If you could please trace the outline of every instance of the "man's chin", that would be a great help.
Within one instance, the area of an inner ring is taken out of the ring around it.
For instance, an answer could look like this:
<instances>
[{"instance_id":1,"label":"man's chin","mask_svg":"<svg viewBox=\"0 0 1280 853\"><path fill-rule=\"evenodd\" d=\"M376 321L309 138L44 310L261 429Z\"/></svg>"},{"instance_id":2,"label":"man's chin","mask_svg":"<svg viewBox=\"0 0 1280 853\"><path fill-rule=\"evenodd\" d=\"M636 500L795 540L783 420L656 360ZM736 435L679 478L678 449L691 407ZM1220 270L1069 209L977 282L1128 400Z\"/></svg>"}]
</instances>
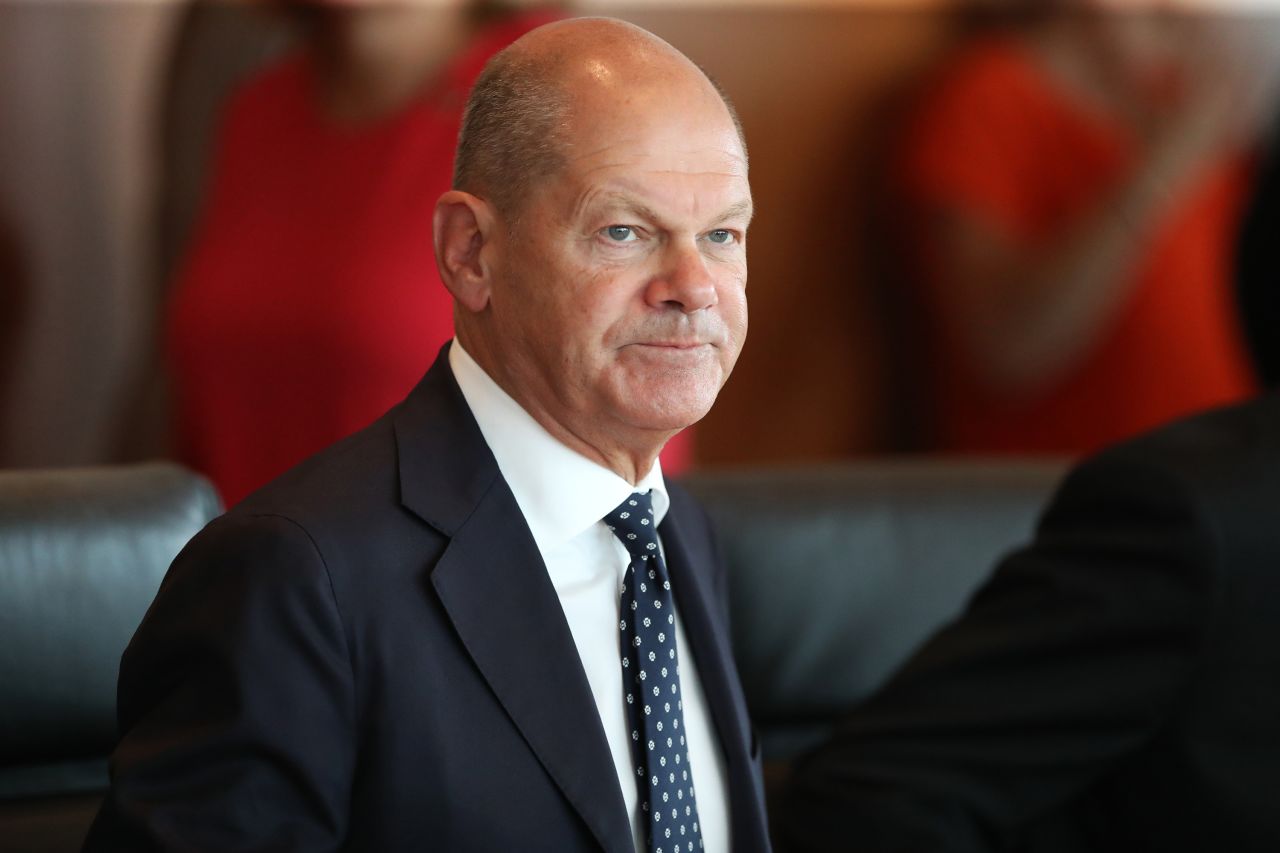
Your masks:
<instances>
[{"instance_id":1,"label":"man's chin","mask_svg":"<svg viewBox=\"0 0 1280 853\"><path fill-rule=\"evenodd\" d=\"M667 433L672 435L697 423L707 414L711 407L711 402L689 401L679 404L673 404L668 401L666 405L648 408L632 412L628 420L633 427L658 434Z\"/></svg>"},{"instance_id":2,"label":"man's chin","mask_svg":"<svg viewBox=\"0 0 1280 853\"><path fill-rule=\"evenodd\" d=\"M662 433L673 434L698 422L708 413L715 401L721 386L719 371L665 371L659 374L631 374L618 377L621 381L614 382L609 392L614 421L633 430L656 435Z\"/></svg>"}]
</instances>

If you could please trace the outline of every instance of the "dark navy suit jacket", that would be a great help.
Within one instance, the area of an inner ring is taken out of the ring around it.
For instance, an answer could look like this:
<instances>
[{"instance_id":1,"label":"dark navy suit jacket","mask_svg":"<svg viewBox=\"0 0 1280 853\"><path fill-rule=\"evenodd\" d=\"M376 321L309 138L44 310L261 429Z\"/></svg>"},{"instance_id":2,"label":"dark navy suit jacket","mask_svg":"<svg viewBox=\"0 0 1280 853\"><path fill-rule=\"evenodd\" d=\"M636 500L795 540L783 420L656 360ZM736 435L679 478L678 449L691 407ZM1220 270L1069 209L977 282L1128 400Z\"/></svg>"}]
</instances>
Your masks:
<instances>
[{"instance_id":1,"label":"dark navy suit jacket","mask_svg":"<svg viewBox=\"0 0 1280 853\"><path fill-rule=\"evenodd\" d=\"M1273 853L1280 850L1280 394L1181 421L1101 453L1076 467L1051 503L1032 544L1009 555L959 618L932 637L879 692L849 714L829 742L798 763L782 806L779 838L789 851L857 851L861 853L1185 853Z\"/></svg>"},{"instance_id":2,"label":"dark navy suit jacket","mask_svg":"<svg viewBox=\"0 0 1280 853\"><path fill-rule=\"evenodd\" d=\"M530 532L452 377L445 349L410 397L372 426L308 461L211 523L177 558L123 659L119 685L120 742L112 760L112 788L87 842L86 850L509 851L632 851L632 834L601 723L566 620ZM675 593L726 762L734 851L768 850L757 749L729 648L724 576L704 514L681 489L671 487L671 510L660 527Z\"/></svg>"}]
</instances>

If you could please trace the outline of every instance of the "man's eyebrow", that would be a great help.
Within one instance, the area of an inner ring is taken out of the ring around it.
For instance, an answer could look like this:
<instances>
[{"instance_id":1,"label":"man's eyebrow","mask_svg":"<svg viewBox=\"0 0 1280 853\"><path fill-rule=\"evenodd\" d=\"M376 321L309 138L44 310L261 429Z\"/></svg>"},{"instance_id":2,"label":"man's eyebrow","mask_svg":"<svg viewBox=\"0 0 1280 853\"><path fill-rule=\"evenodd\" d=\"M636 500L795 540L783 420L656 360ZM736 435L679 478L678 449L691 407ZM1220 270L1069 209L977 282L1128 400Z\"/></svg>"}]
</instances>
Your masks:
<instances>
[{"instance_id":1,"label":"man's eyebrow","mask_svg":"<svg viewBox=\"0 0 1280 853\"><path fill-rule=\"evenodd\" d=\"M604 205L617 207L651 222L661 222L663 218L654 210L630 194L623 192L610 192L603 195L602 200ZM710 221L719 222L744 216L749 222L753 215L753 202L749 199L744 199L732 204Z\"/></svg>"},{"instance_id":2,"label":"man's eyebrow","mask_svg":"<svg viewBox=\"0 0 1280 853\"><path fill-rule=\"evenodd\" d=\"M627 193L614 191L604 194L601 199L601 207L618 208L651 222L658 222L662 219L654 210Z\"/></svg>"},{"instance_id":3,"label":"man's eyebrow","mask_svg":"<svg viewBox=\"0 0 1280 853\"><path fill-rule=\"evenodd\" d=\"M749 199L745 199L731 205L722 212L715 220L720 221L741 217L745 217L749 222L753 216L754 211L753 202Z\"/></svg>"}]
</instances>

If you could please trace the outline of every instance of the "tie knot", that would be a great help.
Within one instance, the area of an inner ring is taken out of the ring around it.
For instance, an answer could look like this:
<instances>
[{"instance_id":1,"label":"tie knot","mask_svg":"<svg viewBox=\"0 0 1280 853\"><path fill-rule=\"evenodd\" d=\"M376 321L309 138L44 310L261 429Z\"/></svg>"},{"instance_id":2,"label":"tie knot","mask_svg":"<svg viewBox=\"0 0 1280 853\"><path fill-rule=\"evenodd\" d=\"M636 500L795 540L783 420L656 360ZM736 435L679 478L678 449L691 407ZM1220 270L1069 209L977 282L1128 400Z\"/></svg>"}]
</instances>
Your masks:
<instances>
[{"instance_id":1,"label":"tie knot","mask_svg":"<svg viewBox=\"0 0 1280 853\"><path fill-rule=\"evenodd\" d=\"M656 553L658 548L655 520L650 492L638 493L632 494L617 507L605 516L604 521L633 557L638 558Z\"/></svg>"}]
</instances>

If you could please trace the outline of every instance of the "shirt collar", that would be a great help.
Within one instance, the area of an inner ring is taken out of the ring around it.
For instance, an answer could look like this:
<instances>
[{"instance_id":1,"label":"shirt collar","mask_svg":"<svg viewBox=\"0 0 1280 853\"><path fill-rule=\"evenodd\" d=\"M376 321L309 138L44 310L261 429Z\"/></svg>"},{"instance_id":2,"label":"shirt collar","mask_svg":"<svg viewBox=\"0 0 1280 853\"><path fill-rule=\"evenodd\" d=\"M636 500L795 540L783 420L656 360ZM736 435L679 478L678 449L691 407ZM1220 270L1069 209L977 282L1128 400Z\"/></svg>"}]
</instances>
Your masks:
<instances>
[{"instance_id":1,"label":"shirt collar","mask_svg":"<svg viewBox=\"0 0 1280 853\"><path fill-rule=\"evenodd\" d=\"M655 521L661 523L670 505L659 460L635 487L619 475L567 447L551 435L486 373L455 338L449 350L449 363L461 391L497 463L522 512L540 552L545 555L590 528L634 492L651 491Z\"/></svg>"}]
</instances>

